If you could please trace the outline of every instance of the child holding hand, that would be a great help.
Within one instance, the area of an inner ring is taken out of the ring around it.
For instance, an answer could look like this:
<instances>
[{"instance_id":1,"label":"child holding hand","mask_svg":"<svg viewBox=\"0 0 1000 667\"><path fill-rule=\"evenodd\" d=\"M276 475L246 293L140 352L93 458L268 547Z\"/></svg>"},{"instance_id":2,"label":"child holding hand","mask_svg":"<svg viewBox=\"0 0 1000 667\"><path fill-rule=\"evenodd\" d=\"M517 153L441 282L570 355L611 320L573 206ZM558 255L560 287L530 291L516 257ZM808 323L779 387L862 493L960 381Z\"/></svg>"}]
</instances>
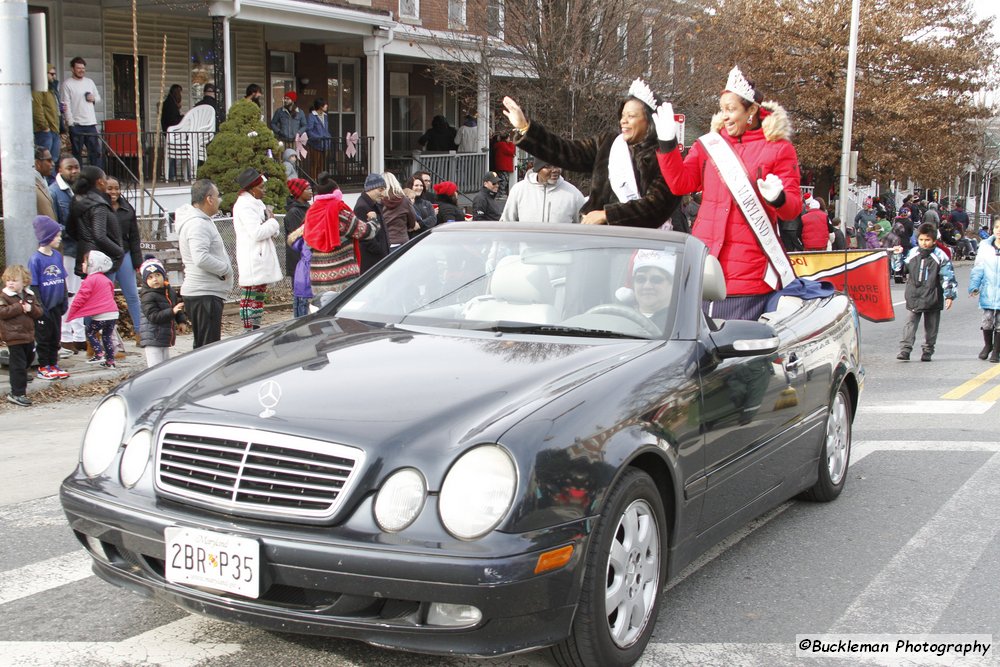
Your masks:
<instances>
[{"instance_id":1,"label":"child holding hand","mask_svg":"<svg viewBox=\"0 0 1000 667\"><path fill-rule=\"evenodd\" d=\"M177 329L187 324L188 320L184 312L184 302L178 300L177 294L167 282L166 270L162 263L154 258L147 258L140 267L140 271L144 285L140 294L141 304L140 343L144 350L148 368L169 359L169 348L175 344Z\"/></svg>"},{"instance_id":2,"label":"child holding hand","mask_svg":"<svg viewBox=\"0 0 1000 667\"><path fill-rule=\"evenodd\" d=\"M118 308L114 298L114 283L104 274L112 269L112 259L100 251L91 249L84 263L84 268L87 274L66 315L67 321L83 317L91 317L90 323L86 325L85 334L95 354L86 362L97 363L104 368L115 368L115 352L112 338L118 317Z\"/></svg>"}]
</instances>

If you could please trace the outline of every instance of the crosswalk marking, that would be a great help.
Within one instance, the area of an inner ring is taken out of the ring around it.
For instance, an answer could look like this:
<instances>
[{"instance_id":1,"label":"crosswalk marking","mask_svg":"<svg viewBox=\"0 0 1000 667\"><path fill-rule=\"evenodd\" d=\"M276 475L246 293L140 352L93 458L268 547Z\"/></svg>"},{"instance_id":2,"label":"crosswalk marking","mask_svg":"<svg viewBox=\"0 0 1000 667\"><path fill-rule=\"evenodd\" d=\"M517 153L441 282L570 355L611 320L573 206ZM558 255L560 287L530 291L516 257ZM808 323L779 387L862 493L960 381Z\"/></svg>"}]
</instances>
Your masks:
<instances>
[{"instance_id":1,"label":"crosswalk marking","mask_svg":"<svg viewBox=\"0 0 1000 667\"><path fill-rule=\"evenodd\" d=\"M1000 502L1000 485L995 484L1000 472L1000 454L994 454L957 490L932 518L928 520L896 554L831 627L829 633L863 632L870 629L871 618L892 619L893 628L883 628L882 632L919 633L934 628L971 570L1000 531L1000 525L994 513Z\"/></svg>"},{"instance_id":2,"label":"crosswalk marking","mask_svg":"<svg viewBox=\"0 0 1000 667\"><path fill-rule=\"evenodd\" d=\"M992 408L995 403L982 400L969 400L965 401L951 400L904 400L873 404L863 404L858 407L858 414L952 414L975 415L984 414Z\"/></svg>"},{"instance_id":3,"label":"crosswalk marking","mask_svg":"<svg viewBox=\"0 0 1000 667\"><path fill-rule=\"evenodd\" d=\"M73 552L0 573L0 605L83 579L91 575L91 558L83 549Z\"/></svg>"},{"instance_id":4,"label":"crosswalk marking","mask_svg":"<svg viewBox=\"0 0 1000 667\"><path fill-rule=\"evenodd\" d=\"M243 648L241 644L202 641L208 630L220 629L222 635L232 632L232 625L195 616L189 616L119 642L0 642L0 664L22 667L75 667L86 664L128 667L139 665L171 667L194 667L208 660L235 654Z\"/></svg>"},{"instance_id":5,"label":"crosswalk marking","mask_svg":"<svg viewBox=\"0 0 1000 667\"><path fill-rule=\"evenodd\" d=\"M1000 375L1000 366L994 366L942 395L941 398L947 400L960 399ZM982 397L980 400L991 400L995 401L1000 395L995 395L991 398ZM989 393L993 394L1000 394L1000 386Z\"/></svg>"}]
</instances>

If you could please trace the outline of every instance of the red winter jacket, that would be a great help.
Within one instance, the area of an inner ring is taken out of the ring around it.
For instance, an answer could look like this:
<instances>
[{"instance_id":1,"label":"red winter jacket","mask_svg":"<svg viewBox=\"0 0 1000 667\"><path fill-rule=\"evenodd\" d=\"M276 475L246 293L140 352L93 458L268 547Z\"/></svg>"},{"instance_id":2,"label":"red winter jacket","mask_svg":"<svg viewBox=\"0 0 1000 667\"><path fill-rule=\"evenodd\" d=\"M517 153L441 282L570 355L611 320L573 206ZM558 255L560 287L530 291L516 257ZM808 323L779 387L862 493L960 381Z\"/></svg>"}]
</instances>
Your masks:
<instances>
[{"instance_id":1,"label":"red winter jacket","mask_svg":"<svg viewBox=\"0 0 1000 667\"><path fill-rule=\"evenodd\" d=\"M494 160L497 171L514 172L514 159L516 152L516 147L514 143L509 141L499 141L494 144Z\"/></svg>"},{"instance_id":2,"label":"red winter jacket","mask_svg":"<svg viewBox=\"0 0 1000 667\"><path fill-rule=\"evenodd\" d=\"M341 245L340 229L341 225L340 217L345 214L353 215L352 209L343 201L340 189L328 194L317 195L306 213L304 221L304 239L311 249L324 253L330 252Z\"/></svg>"},{"instance_id":3,"label":"red winter jacket","mask_svg":"<svg viewBox=\"0 0 1000 667\"><path fill-rule=\"evenodd\" d=\"M802 239L804 250L808 251L823 250L827 249L829 238L829 228L827 213L819 209L813 209L802 215Z\"/></svg>"},{"instance_id":4,"label":"red winter jacket","mask_svg":"<svg viewBox=\"0 0 1000 667\"><path fill-rule=\"evenodd\" d=\"M764 279L768 263L756 237L701 143L696 141L683 161L678 149L657 155L661 172L671 191L677 196L702 191L702 203L691 233L709 246L710 252L718 258L724 271L728 296L755 295L773 291ZM785 202L776 209L760 198L777 236L776 219L793 220L801 211L800 173L796 151L789 140L791 129L785 110L773 102L765 102L762 128L746 131L741 137L733 138L722 128L721 113L712 119L712 130L720 133L729 143L745 165L751 183L756 186L756 180L773 173L780 177L784 186Z\"/></svg>"}]
</instances>

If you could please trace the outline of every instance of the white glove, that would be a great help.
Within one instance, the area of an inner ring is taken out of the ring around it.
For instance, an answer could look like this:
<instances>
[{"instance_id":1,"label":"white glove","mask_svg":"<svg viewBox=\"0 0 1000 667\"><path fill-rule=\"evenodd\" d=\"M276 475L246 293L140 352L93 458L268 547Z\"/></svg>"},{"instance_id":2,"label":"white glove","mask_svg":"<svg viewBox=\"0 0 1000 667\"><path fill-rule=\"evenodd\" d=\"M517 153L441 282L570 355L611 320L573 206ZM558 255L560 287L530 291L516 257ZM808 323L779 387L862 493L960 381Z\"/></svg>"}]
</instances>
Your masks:
<instances>
[{"instance_id":1,"label":"white glove","mask_svg":"<svg viewBox=\"0 0 1000 667\"><path fill-rule=\"evenodd\" d=\"M757 178L757 183L760 193L769 203L773 203L777 201L783 191L783 183L780 178L775 173L769 173L765 179Z\"/></svg>"},{"instance_id":2,"label":"white glove","mask_svg":"<svg viewBox=\"0 0 1000 667\"><path fill-rule=\"evenodd\" d=\"M677 124L674 118L673 108L671 103L667 102L660 105L653 115L658 139L659 141L668 142L676 140Z\"/></svg>"}]
</instances>

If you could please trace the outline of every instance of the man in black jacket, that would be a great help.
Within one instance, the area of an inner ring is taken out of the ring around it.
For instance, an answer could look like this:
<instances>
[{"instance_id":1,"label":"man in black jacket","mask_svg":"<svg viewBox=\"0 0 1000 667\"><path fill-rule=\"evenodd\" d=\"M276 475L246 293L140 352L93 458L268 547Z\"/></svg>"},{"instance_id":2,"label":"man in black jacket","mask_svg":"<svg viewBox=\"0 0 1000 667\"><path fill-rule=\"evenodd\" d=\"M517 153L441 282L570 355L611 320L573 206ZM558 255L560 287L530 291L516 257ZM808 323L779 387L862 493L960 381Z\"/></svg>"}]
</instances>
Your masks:
<instances>
[{"instance_id":1,"label":"man in black jacket","mask_svg":"<svg viewBox=\"0 0 1000 667\"><path fill-rule=\"evenodd\" d=\"M497 194L499 190L500 178L497 172L491 171L485 174L483 178L483 185L481 189L473 199L473 220L478 220L499 221L502 213L502 207L498 206L496 200Z\"/></svg>"},{"instance_id":2,"label":"man in black jacket","mask_svg":"<svg viewBox=\"0 0 1000 667\"><path fill-rule=\"evenodd\" d=\"M379 174L371 173L367 176L364 186L365 191L358 199L354 209L354 214L362 220L371 220L369 213L374 212L379 228L377 234L374 239L362 241L360 245L360 269L363 274L389 253L388 237L383 220L381 201L385 193L386 185L384 178Z\"/></svg>"}]
</instances>

